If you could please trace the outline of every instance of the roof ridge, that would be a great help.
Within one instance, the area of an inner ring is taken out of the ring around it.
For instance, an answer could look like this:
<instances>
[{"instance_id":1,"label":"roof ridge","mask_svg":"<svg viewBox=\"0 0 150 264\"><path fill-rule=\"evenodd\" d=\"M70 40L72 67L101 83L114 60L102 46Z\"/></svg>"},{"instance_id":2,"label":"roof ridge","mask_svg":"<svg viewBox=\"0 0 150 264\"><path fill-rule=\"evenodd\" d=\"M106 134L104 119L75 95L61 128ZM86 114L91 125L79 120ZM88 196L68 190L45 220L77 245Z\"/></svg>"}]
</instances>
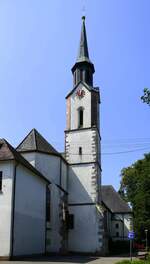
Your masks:
<instances>
[{"instance_id":1,"label":"roof ridge","mask_svg":"<svg viewBox=\"0 0 150 264\"><path fill-rule=\"evenodd\" d=\"M48 140L42 136L42 134L40 134L40 132L35 129L36 132L36 136L38 136L41 137L42 140L45 141L50 147L54 149L54 151L56 151L58 153L58 151L49 143ZM36 137L36 139L38 138ZM37 146L38 147L38 146ZM38 149L38 148L37 149Z\"/></svg>"},{"instance_id":2,"label":"roof ridge","mask_svg":"<svg viewBox=\"0 0 150 264\"><path fill-rule=\"evenodd\" d=\"M33 129L35 140L35 147L37 150L37 131L34 127Z\"/></svg>"},{"instance_id":3,"label":"roof ridge","mask_svg":"<svg viewBox=\"0 0 150 264\"><path fill-rule=\"evenodd\" d=\"M35 129L34 127L31 131L30 129L30 131L25 137L19 144L16 148L17 150L28 137Z\"/></svg>"}]
</instances>

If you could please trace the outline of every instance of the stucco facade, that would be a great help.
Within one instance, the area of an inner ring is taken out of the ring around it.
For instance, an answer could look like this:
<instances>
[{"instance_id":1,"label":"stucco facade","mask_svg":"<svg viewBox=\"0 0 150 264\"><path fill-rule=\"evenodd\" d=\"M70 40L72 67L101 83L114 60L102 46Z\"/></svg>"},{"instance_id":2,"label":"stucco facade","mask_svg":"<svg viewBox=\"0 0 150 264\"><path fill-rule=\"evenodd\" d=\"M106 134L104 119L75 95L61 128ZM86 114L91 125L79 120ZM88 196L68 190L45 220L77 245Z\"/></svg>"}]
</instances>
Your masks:
<instances>
[{"instance_id":1,"label":"stucco facade","mask_svg":"<svg viewBox=\"0 0 150 264\"><path fill-rule=\"evenodd\" d=\"M47 179L51 181L50 192L50 201L49 199L50 207L50 221L47 223L46 238L47 243L46 248L46 252L60 253L62 250L67 251L67 242L65 241L67 236L65 228L62 217L63 211L63 206L67 207L67 202L68 180L68 167L66 161L64 161L62 157L48 153L36 152L32 152L22 153L23 156L44 175Z\"/></svg>"},{"instance_id":2,"label":"stucco facade","mask_svg":"<svg viewBox=\"0 0 150 264\"><path fill-rule=\"evenodd\" d=\"M41 254L45 254L46 226L46 186L51 183L39 172L23 158L21 156L8 142L4 140L0 140L0 170L2 177L2 184L0 194L0 211L1 215L0 222L0 258L10 258L18 256L26 255Z\"/></svg>"},{"instance_id":3,"label":"stucco facade","mask_svg":"<svg viewBox=\"0 0 150 264\"><path fill-rule=\"evenodd\" d=\"M14 236L13 243L13 256L17 256L37 254L45 254L45 244L46 214L46 186L45 181L42 181L27 169L20 165L18 165L16 170L15 193L14 213L14 217L13 236Z\"/></svg>"},{"instance_id":4,"label":"stucco facade","mask_svg":"<svg viewBox=\"0 0 150 264\"><path fill-rule=\"evenodd\" d=\"M10 161L3 161L5 162L0 162L0 171L4 172L3 173L2 192L1 190L0 197L0 244L0 256L6 257L10 256L11 252L11 244L12 234L11 230L12 224L12 203L13 189L14 169L14 163L13 161L9 162Z\"/></svg>"}]
</instances>

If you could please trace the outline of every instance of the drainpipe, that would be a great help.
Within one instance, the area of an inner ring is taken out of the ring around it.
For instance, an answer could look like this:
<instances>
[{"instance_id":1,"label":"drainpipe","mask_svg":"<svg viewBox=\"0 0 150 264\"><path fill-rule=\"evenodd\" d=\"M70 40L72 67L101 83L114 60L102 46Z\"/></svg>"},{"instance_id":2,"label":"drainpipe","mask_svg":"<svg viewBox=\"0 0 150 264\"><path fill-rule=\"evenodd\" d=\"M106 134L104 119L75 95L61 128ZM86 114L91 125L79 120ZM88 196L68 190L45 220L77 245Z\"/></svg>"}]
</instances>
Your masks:
<instances>
[{"instance_id":1,"label":"drainpipe","mask_svg":"<svg viewBox=\"0 0 150 264\"><path fill-rule=\"evenodd\" d=\"M19 163L15 162L13 175L12 190L12 196L11 211L11 232L10 247L10 259L14 258L13 257L14 243L14 226L15 210L15 203L16 187L16 173L18 164Z\"/></svg>"}]
</instances>

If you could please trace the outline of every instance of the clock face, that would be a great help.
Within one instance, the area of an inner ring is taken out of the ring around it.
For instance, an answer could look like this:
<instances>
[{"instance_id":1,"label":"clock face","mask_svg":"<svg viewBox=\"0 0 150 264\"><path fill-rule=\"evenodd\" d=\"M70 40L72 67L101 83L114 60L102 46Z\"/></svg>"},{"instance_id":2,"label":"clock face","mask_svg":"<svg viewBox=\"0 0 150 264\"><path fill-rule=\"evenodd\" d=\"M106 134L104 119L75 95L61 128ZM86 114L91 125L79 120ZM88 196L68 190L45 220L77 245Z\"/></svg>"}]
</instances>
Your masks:
<instances>
[{"instance_id":1,"label":"clock face","mask_svg":"<svg viewBox=\"0 0 150 264\"><path fill-rule=\"evenodd\" d=\"M85 95L85 91L81 89L80 89L76 92L76 96L80 99L84 97Z\"/></svg>"}]
</instances>

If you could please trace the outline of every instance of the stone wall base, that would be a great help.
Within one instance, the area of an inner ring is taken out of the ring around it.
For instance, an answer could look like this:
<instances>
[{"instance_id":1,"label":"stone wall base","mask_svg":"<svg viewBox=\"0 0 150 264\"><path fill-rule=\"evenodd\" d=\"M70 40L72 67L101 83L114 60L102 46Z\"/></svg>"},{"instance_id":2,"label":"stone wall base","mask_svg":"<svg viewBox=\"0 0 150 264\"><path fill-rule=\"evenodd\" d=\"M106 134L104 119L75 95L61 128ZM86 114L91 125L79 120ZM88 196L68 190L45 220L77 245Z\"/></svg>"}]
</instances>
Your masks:
<instances>
[{"instance_id":1,"label":"stone wall base","mask_svg":"<svg viewBox=\"0 0 150 264\"><path fill-rule=\"evenodd\" d=\"M10 256L0 256L0 261L9 261L10 260Z\"/></svg>"}]
</instances>

